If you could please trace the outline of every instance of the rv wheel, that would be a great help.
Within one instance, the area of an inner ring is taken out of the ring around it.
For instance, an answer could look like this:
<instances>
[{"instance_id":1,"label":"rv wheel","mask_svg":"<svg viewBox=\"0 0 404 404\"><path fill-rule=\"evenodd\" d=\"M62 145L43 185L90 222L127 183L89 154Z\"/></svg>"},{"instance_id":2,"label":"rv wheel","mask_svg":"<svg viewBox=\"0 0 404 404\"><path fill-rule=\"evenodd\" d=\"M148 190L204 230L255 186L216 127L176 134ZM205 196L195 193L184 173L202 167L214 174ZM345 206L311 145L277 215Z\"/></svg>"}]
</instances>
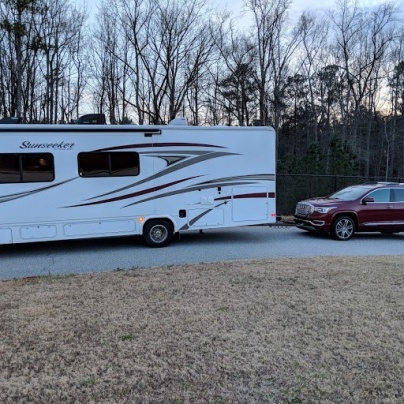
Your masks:
<instances>
[{"instance_id":1,"label":"rv wheel","mask_svg":"<svg viewBox=\"0 0 404 404\"><path fill-rule=\"evenodd\" d=\"M157 219L149 221L145 225L143 231L143 237L146 244L151 247L164 247L168 245L171 240L173 236L173 230L172 226L168 221L161 219Z\"/></svg>"}]
</instances>

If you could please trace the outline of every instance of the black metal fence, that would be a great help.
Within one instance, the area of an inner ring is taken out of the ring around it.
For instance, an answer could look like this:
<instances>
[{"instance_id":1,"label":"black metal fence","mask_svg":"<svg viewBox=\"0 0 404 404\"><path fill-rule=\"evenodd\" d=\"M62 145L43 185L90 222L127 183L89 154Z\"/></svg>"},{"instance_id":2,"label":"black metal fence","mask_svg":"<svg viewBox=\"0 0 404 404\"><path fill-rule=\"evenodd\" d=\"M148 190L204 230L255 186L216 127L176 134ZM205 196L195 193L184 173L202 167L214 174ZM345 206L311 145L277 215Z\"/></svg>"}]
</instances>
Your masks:
<instances>
[{"instance_id":1,"label":"black metal fence","mask_svg":"<svg viewBox=\"0 0 404 404\"><path fill-rule=\"evenodd\" d=\"M312 197L322 196L326 196L338 190L351 185L358 184L381 181L386 182L404 182L403 178L368 177L348 176L324 175L295 174L277 174L277 190L276 194L277 200L277 212L278 216L293 215L296 203L301 200Z\"/></svg>"}]
</instances>

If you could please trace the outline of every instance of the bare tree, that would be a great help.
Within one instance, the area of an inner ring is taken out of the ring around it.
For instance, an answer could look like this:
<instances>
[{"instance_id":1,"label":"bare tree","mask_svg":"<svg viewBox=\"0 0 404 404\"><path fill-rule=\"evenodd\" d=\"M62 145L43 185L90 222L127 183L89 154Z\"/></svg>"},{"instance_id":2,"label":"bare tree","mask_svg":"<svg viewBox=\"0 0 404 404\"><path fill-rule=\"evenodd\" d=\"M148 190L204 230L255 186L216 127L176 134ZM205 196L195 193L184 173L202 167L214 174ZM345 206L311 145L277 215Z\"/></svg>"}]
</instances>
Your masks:
<instances>
[{"instance_id":1,"label":"bare tree","mask_svg":"<svg viewBox=\"0 0 404 404\"><path fill-rule=\"evenodd\" d=\"M254 28L252 31L252 36L256 42L258 58L258 65L257 80L259 88L259 118L261 122L266 123L271 122L276 131L279 129L284 92L284 86L286 82L286 78L289 73L289 64L299 42L298 32L289 32L289 38L287 35L288 30L287 21L287 11L291 4L291 0L246 0L245 4L248 10L252 13L254 21Z\"/></svg>"},{"instance_id":2,"label":"bare tree","mask_svg":"<svg viewBox=\"0 0 404 404\"><path fill-rule=\"evenodd\" d=\"M348 132L348 123L351 128L350 142L355 150L357 146L358 127L361 116L361 109L366 106L369 94L375 87L374 81L379 79L378 72L382 61L393 38L393 32L392 24L395 11L394 6L390 3L383 4L373 10L369 11L359 7L357 1L347 0L338 0L337 5L337 11L329 14L334 28L336 42L335 51L335 57L340 67L344 72L348 87L346 92L345 131ZM353 121L346 119L353 110Z\"/></svg>"},{"instance_id":3,"label":"bare tree","mask_svg":"<svg viewBox=\"0 0 404 404\"><path fill-rule=\"evenodd\" d=\"M70 5L61 0L8 0L4 3L0 3L1 15L0 30L3 34L1 44L1 54L3 59L0 64L1 86L9 94L3 96L2 110L6 113L20 116L29 121L41 120L47 122L56 122L63 112L60 105L65 103L61 89L70 78L65 76L72 60L72 53L74 49L71 45L81 33L84 17Z\"/></svg>"},{"instance_id":4,"label":"bare tree","mask_svg":"<svg viewBox=\"0 0 404 404\"><path fill-rule=\"evenodd\" d=\"M238 32L231 21L227 25L227 16L224 16L216 32L212 35L219 55L217 62L222 68L223 73L214 84L217 88L218 92L216 94L217 100L227 112L227 124L231 125L234 117L238 125L249 125L256 116L258 106L256 100L258 97L258 88L256 78L256 50L255 45L247 34Z\"/></svg>"},{"instance_id":5,"label":"bare tree","mask_svg":"<svg viewBox=\"0 0 404 404\"><path fill-rule=\"evenodd\" d=\"M65 118L60 115L61 90L69 80L66 74L72 59L71 51L76 52L80 49L74 46L80 36L84 21L84 16L68 4L61 0L43 0L44 12L41 16L37 27L37 37L40 39L39 48L43 57L41 67L45 82L44 94L42 98L43 118L45 122L53 123Z\"/></svg>"},{"instance_id":6,"label":"bare tree","mask_svg":"<svg viewBox=\"0 0 404 404\"><path fill-rule=\"evenodd\" d=\"M119 99L119 87L121 78L120 71L121 64L118 58L113 55L120 55L120 49L119 44L121 40L118 27L118 16L113 6L110 12L110 6L104 2L98 16L98 24L95 30L94 41L92 46L93 54L96 59L94 62L97 70L95 70L95 94L97 98L97 110L101 113L108 113L110 122L114 124L118 122L120 100Z\"/></svg>"},{"instance_id":7,"label":"bare tree","mask_svg":"<svg viewBox=\"0 0 404 404\"><path fill-rule=\"evenodd\" d=\"M190 1L182 0L176 2L166 1L155 2L151 1L142 2L138 0L120 0L123 12L122 20L126 25L125 31L133 48L135 64L128 67L133 70L136 89L136 102L134 106L139 110L140 116L147 116L148 121L154 123L165 122L173 118L184 108L184 104L188 91L195 83L202 72L204 64L209 57L212 46L212 42L209 38L208 26L203 17L205 8L203 0L194 0Z\"/></svg>"},{"instance_id":8,"label":"bare tree","mask_svg":"<svg viewBox=\"0 0 404 404\"><path fill-rule=\"evenodd\" d=\"M8 90L10 97L7 111L10 115L23 116L23 90L24 70L26 65L30 58L30 43L32 36L32 26L34 22L34 16L38 9L39 0L9 0L0 4L0 30L3 31L3 50L1 48L3 73L5 66L9 65L9 81ZM4 60L8 56L8 63Z\"/></svg>"},{"instance_id":9,"label":"bare tree","mask_svg":"<svg viewBox=\"0 0 404 404\"><path fill-rule=\"evenodd\" d=\"M310 128L308 136L308 144L313 143L320 143L319 124L324 120L324 114L329 113L327 106L323 104L324 98L322 92L318 90L319 85L318 78L318 73L327 65L327 57L328 47L327 43L328 31L328 23L322 19L317 19L313 14L303 13L299 21L301 40L300 52L298 52L298 56L299 64L298 68L302 75L307 78L308 91L307 114L309 119L308 126Z\"/></svg>"},{"instance_id":10,"label":"bare tree","mask_svg":"<svg viewBox=\"0 0 404 404\"><path fill-rule=\"evenodd\" d=\"M386 169L386 176L390 177L397 174L400 178L404 176L404 98L404 32L402 29L396 36L390 54L390 62L386 67L387 73L389 78L388 83L390 91L390 102L389 115L385 119L385 133L386 139L390 153L387 154Z\"/></svg>"}]
</instances>

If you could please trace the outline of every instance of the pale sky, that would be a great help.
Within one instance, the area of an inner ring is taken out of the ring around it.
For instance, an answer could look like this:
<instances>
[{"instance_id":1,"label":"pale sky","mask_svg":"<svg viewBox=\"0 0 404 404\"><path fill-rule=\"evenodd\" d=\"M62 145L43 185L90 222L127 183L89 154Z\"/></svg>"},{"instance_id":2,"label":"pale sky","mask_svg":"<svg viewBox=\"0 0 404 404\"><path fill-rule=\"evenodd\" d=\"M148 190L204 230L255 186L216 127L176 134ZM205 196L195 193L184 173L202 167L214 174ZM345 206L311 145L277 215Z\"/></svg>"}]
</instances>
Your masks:
<instances>
[{"instance_id":1,"label":"pale sky","mask_svg":"<svg viewBox=\"0 0 404 404\"><path fill-rule=\"evenodd\" d=\"M312 10L312 11L331 8L335 4L335 0L293 0L290 8L290 12L300 15L303 11ZM218 6L218 8L225 8L228 10L233 12L235 16L242 14L244 0L211 0L213 4ZM88 9L95 8L100 5L102 0L76 0L77 5L83 1L88 5ZM370 6L380 4L386 2L386 0L358 0L359 4L364 6L368 5ZM404 11L404 0L392 0L399 7L401 11ZM92 14L97 11L96 10L92 10Z\"/></svg>"},{"instance_id":2,"label":"pale sky","mask_svg":"<svg viewBox=\"0 0 404 404\"><path fill-rule=\"evenodd\" d=\"M307 11L326 10L331 8L335 5L336 1L334 0L292 0L292 4L289 10L290 13L300 15L302 12ZM211 0L220 7L226 8L230 11L232 11L237 15L242 13L244 0ZM364 6L373 6L387 2L387 0L358 0L359 5ZM404 11L404 0L392 0L398 6L401 11ZM98 0L91 0L94 1L100 1Z\"/></svg>"}]
</instances>

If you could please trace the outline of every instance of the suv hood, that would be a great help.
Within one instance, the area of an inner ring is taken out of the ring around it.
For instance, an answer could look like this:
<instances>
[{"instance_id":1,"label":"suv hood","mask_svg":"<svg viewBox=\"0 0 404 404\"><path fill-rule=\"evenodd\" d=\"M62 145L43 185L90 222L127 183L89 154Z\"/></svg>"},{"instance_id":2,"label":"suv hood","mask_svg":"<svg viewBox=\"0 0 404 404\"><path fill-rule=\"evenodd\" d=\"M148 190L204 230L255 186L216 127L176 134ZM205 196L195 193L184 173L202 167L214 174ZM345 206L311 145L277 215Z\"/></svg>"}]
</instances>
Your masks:
<instances>
[{"instance_id":1,"label":"suv hood","mask_svg":"<svg viewBox=\"0 0 404 404\"><path fill-rule=\"evenodd\" d=\"M311 198L313 199L308 199L301 202L304 203L308 203L317 206L336 206L340 204L342 202L347 202L342 200L337 199L325 198Z\"/></svg>"}]
</instances>

